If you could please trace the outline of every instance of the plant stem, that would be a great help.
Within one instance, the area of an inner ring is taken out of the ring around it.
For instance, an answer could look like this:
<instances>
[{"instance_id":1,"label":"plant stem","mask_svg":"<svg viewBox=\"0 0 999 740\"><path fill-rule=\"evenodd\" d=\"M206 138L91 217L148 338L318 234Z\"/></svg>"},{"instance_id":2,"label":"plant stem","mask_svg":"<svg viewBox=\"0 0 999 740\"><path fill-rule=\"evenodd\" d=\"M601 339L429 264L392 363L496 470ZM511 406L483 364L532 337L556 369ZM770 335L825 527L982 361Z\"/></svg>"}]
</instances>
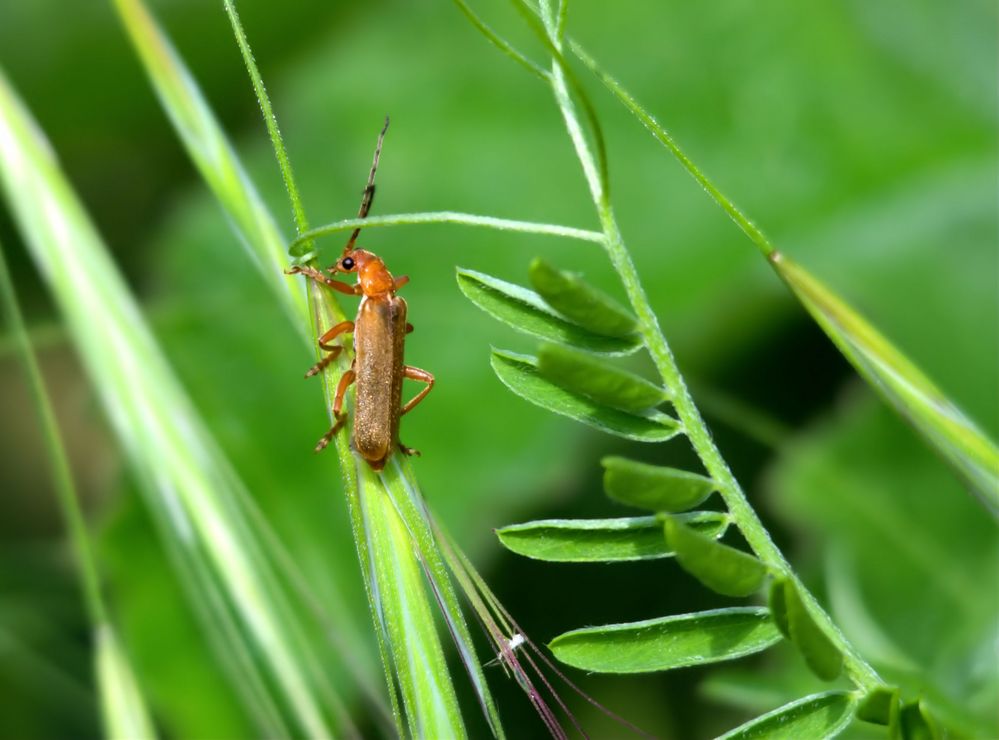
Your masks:
<instances>
[{"instance_id":1,"label":"plant stem","mask_svg":"<svg viewBox=\"0 0 999 740\"><path fill-rule=\"evenodd\" d=\"M552 88L588 183L605 237L605 249L621 279L630 303L639 321L639 330L665 385L673 394L672 403L691 443L706 470L719 486L719 492L747 542L758 558L767 565L773 575L790 579L796 584L810 611L844 655L845 669L858 686L867 689L883 684L874 669L861 657L802 583L772 540L718 449L686 385L641 283L616 221L606 188L597 173L598 169L583 133L563 75L561 57L553 54ZM549 0L541 0L541 10L552 44L558 47L560 42L553 30L558 26Z\"/></svg>"},{"instance_id":2,"label":"plant stem","mask_svg":"<svg viewBox=\"0 0 999 740\"><path fill-rule=\"evenodd\" d=\"M427 224L456 224L488 228L496 230L547 235L600 243L604 241L604 233L552 224L530 222L451 211L440 211L403 214L395 214L346 219L314 228L301 233L289 246L289 253L301 262L315 258L315 253L308 251L308 245L314 239L359 227L366 229L389 226Z\"/></svg>"}]
</instances>

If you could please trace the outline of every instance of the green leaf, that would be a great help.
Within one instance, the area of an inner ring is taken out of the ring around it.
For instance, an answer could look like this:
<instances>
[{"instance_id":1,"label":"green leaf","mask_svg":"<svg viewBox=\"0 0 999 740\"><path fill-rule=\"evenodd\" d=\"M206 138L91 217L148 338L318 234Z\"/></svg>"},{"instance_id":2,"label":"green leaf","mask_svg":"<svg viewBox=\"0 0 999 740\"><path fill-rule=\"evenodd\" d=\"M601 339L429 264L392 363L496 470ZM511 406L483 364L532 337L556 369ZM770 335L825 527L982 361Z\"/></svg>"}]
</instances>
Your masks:
<instances>
[{"instance_id":1,"label":"green leaf","mask_svg":"<svg viewBox=\"0 0 999 740\"><path fill-rule=\"evenodd\" d=\"M834 680L841 673L843 665L843 656L830 639L813 620L794 583L785 579L782 584L786 624L792 641L804 657L806 663L816 676L827 681Z\"/></svg>"},{"instance_id":2,"label":"green leaf","mask_svg":"<svg viewBox=\"0 0 999 740\"><path fill-rule=\"evenodd\" d=\"M586 520L564 519L541 520L506 526L495 531L503 545L515 553L535 559L553 562L619 562L670 557L674 554L669 549L662 534L661 522L656 516ZM682 516L687 525L709 537L720 537L729 525L728 515L714 512L695 512Z\"/></svg>"},{"instance_id":3,"label":"green leaf","mask_svg":"<svg viewBox=\"0 0 999 740\"><path fill-rule=\"evenodd\" d=\"M515 394L544 409L569 417L605 432L630 439L647 442L660 442L670 439L680 431L678 421L661 412L650 412L640 415L604 406L578 394L560 387L539 375L536 358L506 351L493 349L491 360L492 367L501 381Z\"/></svg>"},{"instance_id":4,"label":"green leaf","mask_svg":"<svg viewBox=\"0 0 999 740\"><path fill-rule=\"evenodd\" d=\"M899 716L899 726L902 740L941 740L944 736L937 722L929 712L923 701L919 700L902 705Z\"/></svg>"},{"instance_id":5,"label":"green leaf","mask_svg":"<svg viewBox=\"0 0 999 740\"><path fill-rule=\"evenodd\" d=\"M583 670L606 673L638 673L659 671L731 660L762 651L779 641L781 637L765 608L748 607L714 610L628 623L578 629L558 636L548 644L552 652L562 662Z\"/></svg>"},{"instance_id":6,"label":"green leaf","mask_svg":"<svg viewBox=\"0 0 999 740\"><path fill-rule=\"evenodd\" d=\"M526 288L474 271L458 268L457 277L459 287L464 295L482 310L516 330L541 339L572 346L592 352L615 355L631 353L641 346L638 336L627 338L608 337L593 332L556 315L544 302L538 294Z\"/></svg>"},{"instance_id":7,"label":"green leaf","mask_svg":"<svg viewBox=\"0 0 999 740\"><path fill-rule=\"evenodd\" d=\"M810 740L822 740L835 737L845 729L852 719L856 706L856 700L852 694L845 692L828 692L807 697L786 705L753 720L722 736L718 740L749 740L758 738L795 740L806 737Z\"/></svg>"},{"instance_id":8,"label":"green leaf","mask_svg":"<svg viewBox=\"0 0 999 740\"><path fill-rule=\"evenodd\" d=\"M858 719L868 722L887 726L898 721L897 717L899 710L899 688L880 686L867 693L861 700L857 710Z\"/></svg>"},{"instance_id":9,"label":"green leaf","mask_svg":"<svg viewBox=\"0 0 999 740\"><path fill-rule=\"evenodd\" d=\"M539 347L538 366L542 375L563 387L586 396L602 404L627 411L639 412L658 406L668 398L668 391L643 378L588 355L556 345L546 344Z\"/></svg>"},{"instance_id":10,"label":"green leaf","mask_svg":"<svg viewBox=\"0 0 999 740\"><path fill-rule=\"evenodd\" d=\"M601 462L605 470L603 479L605 491L610 498L635 507L656 511L677 512L687 510L702 503L717 487L713 480L697 474L672 468L646 464L620 457L606 457Z\"/></svg>"},{"instance_id":11,"label":"green leaf","mask_svg":"<svg viewBox=\"0 0 999 740\"><path fill-rule=\"evenodd\" d=\"M541 258L537 258L530 264L529 273L531 284L544 301L565 317L597 334L613 337L628 338L635 334L638 327L636 319L618 303L602 292L586 283L580 276L557 269Z\"/></svg>"},{"instance_id":12,"label":"green leaf","mask_svg":"<svg viewBox=\"0 0 999 740\"><path fill-rule=\"evenodd\" d=\"M784 586L785 580L783 579L773 580L770 589L768 603L773 620L784 637L790 640L791 636L790 627L788 621Z\"/></svg>"},{"instance_id":13,"label":"green leaf","mask_svg":"<svg viewBox=\"0 0 999 740\"><path fill-rule=\"evenodd\" d=\"M777 252L771 257L771 264L817 322L864 379L944 457L977 493L995 516L999 516L999 448L933 384L925 374L849 305L803 268Z\"/></svg>"},{"instance_id":14,"label":"green leaf","mask_svg":"<svg viewBox=\"0 0 999 740\"><path fill-rule=\"evenodd\" d=\"M708 588L726 596L743 597L752 594L760 587L767 573L766 565L753 556L703 536L685 525L677 517L671 516L664 519L664 529L666 540L681 566Z\"/></svg>"},{"instance_id":15,"label":"green leaf","mask_svg":"<svg viewBox=\"0 0 999 740\"><path fill-rule=\"evenodd\" d=\"M100 626L96 633L95 657L97 678L105 737L114 740L143 740L157 737L144 700L128 660L112 628L106 624Z\"/></svg>"}]
</instances>

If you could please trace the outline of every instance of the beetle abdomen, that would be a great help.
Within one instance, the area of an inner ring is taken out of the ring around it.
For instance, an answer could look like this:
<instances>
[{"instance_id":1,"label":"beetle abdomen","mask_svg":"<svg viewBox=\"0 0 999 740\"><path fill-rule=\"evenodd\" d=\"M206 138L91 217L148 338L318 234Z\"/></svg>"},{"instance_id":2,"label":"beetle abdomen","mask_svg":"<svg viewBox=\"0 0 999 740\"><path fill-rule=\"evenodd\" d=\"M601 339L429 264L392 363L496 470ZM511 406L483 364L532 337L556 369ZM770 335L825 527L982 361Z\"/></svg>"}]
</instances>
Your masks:
<instances>
[{"instance_id":1,"label":"beetle abdomen","mask_svg":"<svg viewBox=\"0 0 999 740\"><path fill-rule=\"evenodd\" d=\"M384 298L365 298L360 305L354 331L356 387L353 438L356 451L377 470L381 469L397 443L402 384L403 353L406 324L406 304L403 298L393 296Z\"/></svg>"}]
</instances>

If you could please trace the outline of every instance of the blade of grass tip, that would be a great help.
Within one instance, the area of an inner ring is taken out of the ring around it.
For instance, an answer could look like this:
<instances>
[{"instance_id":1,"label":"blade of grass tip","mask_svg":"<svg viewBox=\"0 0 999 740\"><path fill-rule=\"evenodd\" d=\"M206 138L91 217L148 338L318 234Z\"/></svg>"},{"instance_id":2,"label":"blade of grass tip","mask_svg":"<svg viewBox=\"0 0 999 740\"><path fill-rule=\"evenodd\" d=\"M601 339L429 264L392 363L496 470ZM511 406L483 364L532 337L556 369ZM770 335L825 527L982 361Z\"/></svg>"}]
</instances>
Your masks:
<instances>
[{"instance_id":1,"label":"blade of grass tip","mask_svg":"<svg viewBox=\"0 0 999 740\"><path fill-rule=\"evenodd\" d=\"M412 535L397 512L381 481L365 462L358 461L362 506L365 514L380 610L387 631L397 679L402 696L411 737L467 737L463 721L425 590L423 573L413 553Z\"/></svg>"},{"instance_id":2,"label":"blade of grass tip","mask_svg":"<svg viewBox=\"0 0 999 740\"><path fill-rule=\"evenodd\" d=\"M806 309L857 371L899 415L906 419L961 476L993 515L999 518L999 449L954 403L949 400L921 370L840 297L804 269L776 251L770 258L773 267Z\"/></svg>"},{"instance_id":3,"label":"blade of grass tip","mask_svg":"<svg viewBox=\"0 0 999 740\"><path fill-rule=\"evenodd\" d=\"M142 491L173 555L188 565L183 584L204 599L194 607L212 615L215 623L206 623L213 640L229 649L220 656L233 671L232 680L250 710L271 734L286 735L285 721L314 737L331 736L328 715L349 724L302 635L300 626L237 502L248 494L210 435L162 353L88 216L55 162L54 154L26 110L0 73L0 179L18 225L61 310L87 370L139 480Z\"/></svg>"},{"instance_id":4,"label":"blade of grass tip","mask_svg":"<svg viewBox=\"0 0 999 740\"><path fill-rule=\"evenodd\" d=\"M245 64L263 116L282 175L292 208L298 235L308 231L308 222L294 178L293 170L284 144L270 100L234 4L232 0L223 0L225 9L230 21L236 41Z\"/></svg>"},{"instance_id":5,"label":"blade of grass tip","mask_svg":"<svg viewBox=\"0 0 999 740\"><path fill-rule=\"evenodd\" d=\"M305 330L308 311L305 293L298 279L283 274L288 264L283 238L280 234L271 215L251 181L192 75L141 0L114 0L114 5L162 105L192 160L221 205L256 266L306 340Z\"/></svg>"},{"instance_id":6,"label":"blade of grass tip","mask_svg":"<svg viewBox=\"0 0 999 740\"><path fill-rule=\"evenodd\" d=\"M95 668L106 734L109 738L155 738L144 699L127 658L120 646L109 621L102 595L96 562L66 453L56 419L18 304L15 289L0 244L0 296L9 329L14 336L28 379L32 397L39 416L50 462L50 468L61 512L66 524L81 580L84 599L95 641Z\"/></svg>"},{"instance_id":7,"label":"blade of grass tip","mask_svg":"<svg viewBox=\"0 0 999 740\"><path fill-rule=\"evenodd\" d=\"M553 91L592 193L595 207L606 237L605 249L624 286L633 310L640 321L640 332L665 386L671 390L673 406L697 455L712 478L720 484L719 491L740 530L756 555L776 573L793 579L801 586L790 566L754 511L712 438L678 368L671 349L660 328L619 229L609 197L598 177L594 154L582 134L574 104L563 80L553 74ZM858 686L867 689L883 684L876 672L850 644L811 594L802 587L802 594L812 615L833 633L844 654L847 672ZM546 28L554 28L551 2L542 0L541 12ZM559 63L560 56L553 55L553 63ZM525 0L513 0L528 8ZM585 92L580 88L576 91L585 98Z\"/></svg>"},{"instance_id":8,"label":"blade of grass tip","mask_svg":"<svg viewBox=\"0 0 999 740\"><path fill-rule=\"evenodd\" d=\"M798 266L779 253L768 237L694 164L664 127L649 113L577 43L571 42L573 52L676 159L755 244L771 265L864 379L878 391L899 414L915 427L970 485L995 516L999 511L999 450L958 408L931 383L920 369L886 340L850 306Z\"/></svg>"}]
</instances>

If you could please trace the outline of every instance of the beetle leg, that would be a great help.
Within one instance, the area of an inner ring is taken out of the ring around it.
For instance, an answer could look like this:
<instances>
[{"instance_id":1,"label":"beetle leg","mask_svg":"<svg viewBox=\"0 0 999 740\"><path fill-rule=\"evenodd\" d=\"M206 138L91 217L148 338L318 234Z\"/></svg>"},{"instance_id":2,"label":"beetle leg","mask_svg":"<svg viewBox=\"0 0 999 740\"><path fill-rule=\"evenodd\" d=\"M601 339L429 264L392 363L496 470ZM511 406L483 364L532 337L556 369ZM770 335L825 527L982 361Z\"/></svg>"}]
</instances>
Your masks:
<instances>
[{"instance_id":1,"label":"beetle leg","mask_svg":"<svg viewBox=\"0 0 999 740\"><path fill-rule=\"evenodd\" d=\"M398 446L400 450L404 455L409 456L421 456L420 451L406 446L403 443L399 442Z\"/></svg>"},{"instance_id":2,"label":"beetle leg","mask_svg":"<svg viewBox=\"0 0 999 740\"><path fill-rule=\"evenodd\" d=\"M355 372L352 365L351 369L344 373L339 382L336 391L334 400L333 411L335 419L335 423L319 441L316 446L315 452L319 452L327 446L334 436L343 426L346 422L347 418L346 414L342 413L342 407L345 394L348 388L355 381Z\"/></svg>"},{"instance_id":3,"label":"beetle leg","mask_svg":"<svg viewBox=\"0 0 999 740\"><path fill-rule=\"evenodd\" d=\"M433 375L427 371L410 366L403 366L403 377L427 383L427 386L401 408L400 416L404 415L419 403L430 391L433 387L435 379Z\"/></svg>"},{"instance_id":4,"label":"beetle leg","mask_svg":"<svg viewBox=\"0 0 999 740\"><path fill-rule=\"evenodd\" d=\"M414 326L410 323L407 322L406 327L406 334L412 333L414 330Z\"/></svg>"},{"instance_id":5,"label":"beetle leg","mask_svg":"<svg viewBox=\"0 0 999 740\"><path fill-rule=\"evenodd\" d=\"M307 378L314 376L323 370L338 357L343 348L341 345L330 345L329 342L341 333L348 333L353 331L354 327L354 322L350 321L345 321L337 324L319 337L318 346L329 353L309 369L305 376Z\"/></svg>"},{"instance_id":6,"label":"beetle leg","mask_svg":"<svg viewBox=\"0 0 999 740\"><path fill-rule=\"evenodd\" d=\"M301 274L333 289L339 292L350 295L356 295L360 294L360 285L350 285L350 284L335 280L322 274L319 270L306 266L294 266L285 272L290 275Z\"/></svg>"},{"instance_id":7,"label":"beetle leg","mask_svg":"<svg viewBox=\"0 0 999 740\"><path fill-rule=\"evenodd\" d=\"M393 292L397 291L411 280L409 277L404 275L394 279L392 288Z\"/></svg>"}]
</instances>

